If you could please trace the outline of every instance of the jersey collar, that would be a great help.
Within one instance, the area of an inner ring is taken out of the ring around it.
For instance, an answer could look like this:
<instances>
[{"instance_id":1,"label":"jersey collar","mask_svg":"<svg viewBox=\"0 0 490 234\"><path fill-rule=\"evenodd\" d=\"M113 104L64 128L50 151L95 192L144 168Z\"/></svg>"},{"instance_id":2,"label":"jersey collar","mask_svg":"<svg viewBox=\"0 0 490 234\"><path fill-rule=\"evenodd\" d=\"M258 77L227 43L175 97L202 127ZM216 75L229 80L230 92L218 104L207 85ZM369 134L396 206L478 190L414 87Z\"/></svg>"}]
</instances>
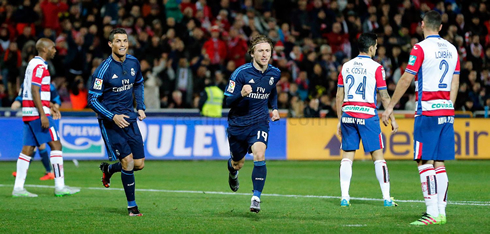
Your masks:
<instances>
[{"instance_id":1,"label":"jersey collar","mask_svg":"<svg viewBox=\"0 0 490 234\"><path fill-rule=\"evenodd\" d=\"M440 36L438 35L430 35L426 37L426 39L429 38L440 38Z\"/></svg>"},{"instance_id":2,"label":"jersey collar","mask_svg":"<svg viewBox=\"0 0 490 234\"><path fill-rule=\"evenodd\" d=\"M269 71L270 67L271 68L270 64L267 65L267 69L262 73L262 71L258 69L253 65L253 61L251 62L250 63L252 67L253 67L255 71L259 73L264 74Z\"/></svg>"},{"instance_id":3,"label":"jersey collar","mask_svg":"<svg viewBox=\"0 0 490 234\"><path fill-rule=\"evenodd\" d=\"M35 56L35 58L40 59L42 62L43 60L43 63L47 65L48 64L43 58L39 56Z\"/></svg>"},{"instance_id":4,"label":"jersey collar","mask_svg":"<svg viewBox=\"0 0 490 234\"><path fill-rule=\"evenodd\" d=\"M366 55L359 55L356 57L361 58L372 58Z\"/></svg>"}]
</instances>

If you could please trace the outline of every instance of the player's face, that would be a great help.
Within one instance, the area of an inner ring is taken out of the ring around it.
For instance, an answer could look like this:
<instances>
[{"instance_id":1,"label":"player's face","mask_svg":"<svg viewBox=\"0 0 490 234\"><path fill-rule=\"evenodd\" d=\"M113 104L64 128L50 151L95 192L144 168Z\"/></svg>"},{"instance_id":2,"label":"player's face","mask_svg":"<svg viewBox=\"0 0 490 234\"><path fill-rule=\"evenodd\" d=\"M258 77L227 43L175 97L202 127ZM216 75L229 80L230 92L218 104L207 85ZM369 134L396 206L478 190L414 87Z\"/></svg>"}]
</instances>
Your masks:
<instances>
[{"instance_id":1,"label":"player's face","mask_svg":"<svg viewBox=\"0 0 490 234\"><path fill-rule=\"evenodd\" d=\"M121 57L126 55L128 47L128 38L126 34L115 34L114 37L113 41L109 43L109 45L112 49L112 52L118 56Z\"/></svg>"},{"instance_id":2,"label":"player's face","mask_svg":"<svg viewBox=\"0 0 490 234\"><path fill-rule=\"evenodd\" d=\"M257 44L254 49L252 56L255 62L261 66L267 66L271 57L271 53L272 53L270 44L266 42L262 42L262 43Z\"/></svg>"},{"instance_id":3,"label":"player's face","mask_svg":"<svg viewBox=\"0 0 490 234\"><path fill-rule=\"evenodd\" d=\"M53 59L55 57L56 51L55 44L52 42L51 42L49 47L47 47L48 55L48 59Z\"/></svg>"},{"instance_id":4,"label":"player's face","mask_svg":"<svg viewBox=\"0 0 490 234\"><path fill-rule=\"evenodd\" d=\"M377 41L376 39L376 44L370 48L372 48L373 49L369 52L371 52L371 57L374 57L376 55L377 47Z\"/></svg>"}]
</instances>

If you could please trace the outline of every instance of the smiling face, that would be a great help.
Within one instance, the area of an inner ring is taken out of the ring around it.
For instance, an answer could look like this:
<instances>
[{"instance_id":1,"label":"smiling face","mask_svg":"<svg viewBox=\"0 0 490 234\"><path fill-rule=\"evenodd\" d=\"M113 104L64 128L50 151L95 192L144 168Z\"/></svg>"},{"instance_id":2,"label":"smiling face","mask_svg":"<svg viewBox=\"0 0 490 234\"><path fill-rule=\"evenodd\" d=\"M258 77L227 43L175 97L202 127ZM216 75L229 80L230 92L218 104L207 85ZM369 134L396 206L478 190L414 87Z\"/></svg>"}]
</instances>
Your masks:
<instances>
[{"instance_id":1,"label":"smiling face","mask_svg":"<svg viewBox=\"0 0 490 234\"><path fill-rule=\"evenodd\" d=\"M110 41L109 44L109 45L112 49L112 53L119 57L122 57L126 55L128 48L128 39L127 34L114 34L114 38L111 43Z\"/></svg>"},{"instance_id":2,"label":"smiling face","mask_svg":"<svg viewBox=\"0 0 490 234\"><path fill-rule=\"evenodd\" d=\"M256 63L260 66L262 67L267 66L271 57L272 52L271 45L267 42L261 42L256 45L251 56L253 57L254 63Z\"/></svg>"}]
</instances>

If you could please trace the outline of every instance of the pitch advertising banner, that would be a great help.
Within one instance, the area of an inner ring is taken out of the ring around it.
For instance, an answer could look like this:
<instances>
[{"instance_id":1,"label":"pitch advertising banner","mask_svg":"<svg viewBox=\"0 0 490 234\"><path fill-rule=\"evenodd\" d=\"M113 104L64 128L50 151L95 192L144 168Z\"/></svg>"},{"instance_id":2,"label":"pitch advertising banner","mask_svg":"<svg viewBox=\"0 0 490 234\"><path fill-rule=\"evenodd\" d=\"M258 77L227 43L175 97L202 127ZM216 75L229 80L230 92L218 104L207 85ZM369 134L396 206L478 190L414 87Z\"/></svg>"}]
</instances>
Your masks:
<instances>
[{"instance_id":1,"label":"pitch advertising banner","mask_svg":"<svg viewBox=\"0 0 490 234\"><path fill-rule=\"evenodd\" d=\"M287 146L288 160L341 160L340 152L341 138L336 135L338 119L287 119L288 144ZM456 159L490 159L490 138L489 134L490 130L490 119L470 119L456 118L454 122L455 134L455 145ZM398 133L391 134L391 127L381 126L383 137L385 158L391 160L413 160L413 127L414 119L400 119L396 121L399 125ZM360 160L371 160L370 154L364 152L362 143L356 153L355 159Z\"/></svg>"},{"instance_id":2,"label":"pitch advertising banner","mask_svg":"<svg viewBox=\"0 0 490 234\"><path fill-rule=\"evenodd\" d=\"M137 121L144 140L146 158L150 160L227 160L230 156L228 141L226 132L227 124L226 119L200 118L148 118L143 121ZM102 160L107 159L105 146L102 139L98 122L95 118L63 118L57 122L59 134L63 147L63 154L66 159L87 159ZM3 118L0 122L0 136L2 140L0 147L0 160L16 160L22 148L23 124L20 118ZM273 160L286 160L286 120L270 123L269 146L266 152L266 158Z\"/></svg>"}]
</instances>

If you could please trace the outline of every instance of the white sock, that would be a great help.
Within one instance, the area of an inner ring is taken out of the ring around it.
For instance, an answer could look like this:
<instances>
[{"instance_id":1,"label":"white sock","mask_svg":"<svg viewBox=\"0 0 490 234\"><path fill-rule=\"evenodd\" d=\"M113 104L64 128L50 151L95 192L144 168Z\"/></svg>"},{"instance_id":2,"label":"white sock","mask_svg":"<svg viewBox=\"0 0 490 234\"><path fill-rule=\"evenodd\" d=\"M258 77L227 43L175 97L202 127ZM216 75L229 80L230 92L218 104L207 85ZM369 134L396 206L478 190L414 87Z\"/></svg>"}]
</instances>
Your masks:
<instances>
[{"instance_id":1,"label":"white sock","mask_svg":"<svg viewBox=\"0 0 490 234\"><path fill-rule=\"evenodd\" d=\"M17 167L16 171L17 173L16 175L14 189L23 189L24 187L25 181L29 167L31 159L31 157L21 153L20 154L17 161Z\"/></svg>"},{"instance_id":2,"label":"white sock","mask_svg":"<svg viewBox=\"0 0 490 234\"><path fill-rule=\"evenodd\" d=\"M438 203L438 207L439 213L445 216L446 214L445 210L447 203L447 201L448 179L446 171L445 166L440 166L442 167L437 167L435 170L437 181Z\"/></svg>"},{"instance_id":3,"label":"white sock","mask_svg":"<svg viewBox=\"0 0 490 234\"><path fill-rule=\"evenodd\" d=\"M340 169L340 179L341 193L342 199L346 199L346 200L350 201L349 191L351 179L352 177L352 164L353 162L349 159L345 158L341 160Z\"/></svg>"},{"instance_id":4,"label":"white sock","mask_svg":"<svg viewBox=\"0 0 490 234\"><path fill-rule=\"evenodd\" d=\"M55 178L55 188L57 189L61 189L65 186L64 179L63 159L62 155L62 151L54 150L50 152L50 161L52 165L53 171Z\"/></svg>"},{"instance_id":5,"label":"white sock","mask_svg":"<svg viewBox=\"0 0 490 234\"><path fill-rule=\"evenodd\" d=\"M390 191L390 180L387 165L385 160L376 160L374 163L376 176L379 182L382 193L383 199L386 200L391 200Z\"/></svg>"},{"instance_id":6,"label":"white sock","mask_svg":"<svg viewBox=\"0 0 490 234\"><path fill-rule=\"evenodd\" d=\"M427 208L427 213L435 217L439 215L438 207L437 184L437 180L434 169L433 165L429 164L425 164L418 167L419 172L420 176L422 190Z\"/></svg>"}]
</instances>

